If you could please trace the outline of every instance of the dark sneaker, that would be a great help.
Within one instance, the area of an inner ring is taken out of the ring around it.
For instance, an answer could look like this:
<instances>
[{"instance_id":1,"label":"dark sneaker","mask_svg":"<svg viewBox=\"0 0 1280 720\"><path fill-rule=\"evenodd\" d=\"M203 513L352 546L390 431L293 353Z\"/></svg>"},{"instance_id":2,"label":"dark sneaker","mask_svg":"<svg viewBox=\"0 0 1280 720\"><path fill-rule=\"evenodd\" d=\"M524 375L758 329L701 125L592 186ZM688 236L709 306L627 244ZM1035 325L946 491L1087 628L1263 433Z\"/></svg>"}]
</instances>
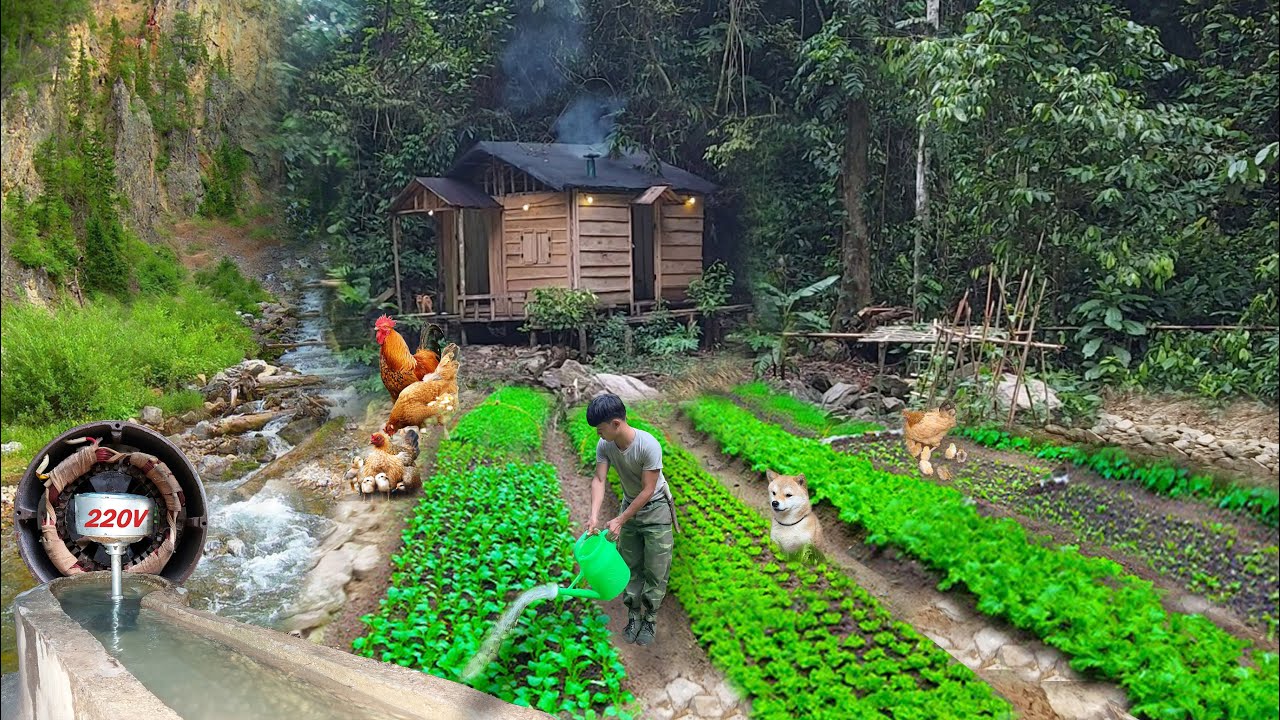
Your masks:
<instances>
[{"instance_id":1,"label":"dark sneaker","mask_svg":"<svg viewBox=\"0 0 1280 720\"><path fill-rule=\"evenodd\" d=\"M636 642L637 634L639 630L640 620L635 616L631 616L624 630L623 636L625 641L631 643Z\"/></svg>"},{"instance_id":2,"label":"dark sneaker","mask_svg":"<svg viewBox=\"0 0 1280 720\"><path fill-rule=\"evenodd\" d=\"M652 643L655 638L655 632L654 623L649 621L640 621L640 628L635 637L635 643L639 645L646 646Z\"/></svg>"}]
</instances>

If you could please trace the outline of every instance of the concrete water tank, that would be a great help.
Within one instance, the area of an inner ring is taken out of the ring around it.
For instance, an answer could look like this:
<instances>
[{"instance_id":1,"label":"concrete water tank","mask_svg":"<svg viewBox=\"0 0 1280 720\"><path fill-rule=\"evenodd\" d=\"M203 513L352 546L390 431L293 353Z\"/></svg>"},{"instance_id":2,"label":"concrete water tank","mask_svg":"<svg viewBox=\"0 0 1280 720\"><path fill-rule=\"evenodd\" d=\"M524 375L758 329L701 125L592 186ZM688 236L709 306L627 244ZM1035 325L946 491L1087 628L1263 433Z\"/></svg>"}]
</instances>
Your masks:
<instances>
[{"instance_id":1,"label":"concrete water tank","mask_svg":"<svg viewBox=\"0 0 1280 720\"><path fill-rule=\"evenodd\" d=\"M171 533L164 484L156 481L158 470L120 458L112 462L97 462L71 477L61 491L49 495L40 471L46 474L86 446L83 442L69 443L86 437L100 440L98 447L115 451L101 456L143 452L162 463L176 481L178 511L172 524L173 552L155 574L180 584L191 575L203 554L207 530L208 502L194 467L170 440L146 426L122 421L100 421L77 426L54 439L35 455L18 485L14 503L14 530L21 557L40 584L81 571L109 570L112 562L104 546L76 533L72 498L83 493L126 493L145 496L153 500L158 513L151 534L128 546L123 561L126 572L132 567L140 567L159 552L169 552L163 547ZM44 543L42 526L52 523L62 547L49 550ZM75 558L75 567L65 574L50 553L66 560L63 549Z\"/></svg>"}]
</instances>

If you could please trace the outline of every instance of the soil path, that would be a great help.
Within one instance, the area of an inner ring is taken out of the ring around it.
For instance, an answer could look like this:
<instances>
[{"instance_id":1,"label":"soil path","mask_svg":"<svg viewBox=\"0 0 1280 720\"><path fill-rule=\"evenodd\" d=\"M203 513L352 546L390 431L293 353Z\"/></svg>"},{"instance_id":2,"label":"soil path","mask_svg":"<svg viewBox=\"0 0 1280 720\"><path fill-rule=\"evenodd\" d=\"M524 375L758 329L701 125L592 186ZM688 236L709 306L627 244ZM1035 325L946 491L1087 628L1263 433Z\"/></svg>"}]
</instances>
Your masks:
<instances>
[{"instance_id":1,"label":"soil path","mask_svg":"<svg viewBox=\"0 0 1280 720\"><path fill-rule=\"evenodd\" d=\"M1128 718L1128 702L1122 690L1109 683L1091 682L1071 670L1065 657L1030 634L977 612L974 596L959 589L943 593L935 588L941 578L916 562L891 551L865 546L862 535L840 520L831 506L815 508L824 532L823 553L891 611L895 618L911 625L973 671L1011 703L1021 718L1080 720L1102 718ZM717 445L696 431L686 418L672 414L664 418L668 431L739 499L768 517L767 485L761 475L720 454Z\"/></svg>"},{"instance_id":2,"label":"soil path","mask_svg":"<svg viewBox=\"0 0 1280 720\"><path fill-rule=\"evenodd\" d=\"M610 618L608 626L627 672L625 686L645 706L641 717L646 720L699 719L729 718L743 720L749 713L749 701L742 698L712 664L692 634L690 617L674 594L668 593L658 613L655 642L647 647L626 642L622 637L627 618L627 610L620 597L601 605ZM562 495L569 508L575 536L585 530L590 511L590 477L582 472L564 431L557 426L545 434L544 449L547 460L556 466L561 481ZM602 521L617 515L620 498L609 488L601 512Z\"/></svg>"}]
</instances>

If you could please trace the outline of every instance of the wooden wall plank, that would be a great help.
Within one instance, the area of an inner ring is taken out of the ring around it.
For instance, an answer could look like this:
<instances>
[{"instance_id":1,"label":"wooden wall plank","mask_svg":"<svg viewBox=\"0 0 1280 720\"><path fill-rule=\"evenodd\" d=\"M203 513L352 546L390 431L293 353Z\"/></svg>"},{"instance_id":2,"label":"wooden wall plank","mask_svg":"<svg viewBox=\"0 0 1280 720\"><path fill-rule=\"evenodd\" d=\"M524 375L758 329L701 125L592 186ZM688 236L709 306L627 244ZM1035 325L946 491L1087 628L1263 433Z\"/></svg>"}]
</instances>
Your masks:
<instances>
[{"instance_id":1,"label":"wooden wall plank","mask_svg":"<svg viewBox=\"0 0 1280 720\"><path fill-rule=\"evenodd\" d=\"M591 251L589 252L583 252L580 257L580 265L584 270L589 267L625 267L630 261L630 254L623 252L607 252Z\"/></svg>"},{"instance_id":2,"label":"wooden wall plank","mask_svg":"<svg viewBox=\"0 0 1280 720\"><path fill-rule=\"evenodd\" d=\"M662 266L662 270L664 277L668 275L688 275L686 274L699 275L702 271L702 265L701 261L676 260L664 260Z\"/></svg>"}]
</instances>

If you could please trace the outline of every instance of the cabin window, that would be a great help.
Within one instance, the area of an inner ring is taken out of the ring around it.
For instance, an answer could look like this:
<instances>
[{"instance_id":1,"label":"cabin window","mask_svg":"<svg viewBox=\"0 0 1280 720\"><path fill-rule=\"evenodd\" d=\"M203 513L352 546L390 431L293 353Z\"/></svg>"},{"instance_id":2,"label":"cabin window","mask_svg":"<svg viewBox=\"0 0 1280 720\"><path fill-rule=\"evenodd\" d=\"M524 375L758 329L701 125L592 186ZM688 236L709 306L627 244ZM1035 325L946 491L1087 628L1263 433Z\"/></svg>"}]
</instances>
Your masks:
<instances>
[{"instance_id":1,"label":"cabin window","mask_svg":"<svg viewBox=\"0 0 1280 720\"><path fill-rule=\"evenodd\" d=\"M549 231L523 232L521 236L522 262L525 266L545 265L551 265L551 235Z\"/></svg>"}]
</instances>

